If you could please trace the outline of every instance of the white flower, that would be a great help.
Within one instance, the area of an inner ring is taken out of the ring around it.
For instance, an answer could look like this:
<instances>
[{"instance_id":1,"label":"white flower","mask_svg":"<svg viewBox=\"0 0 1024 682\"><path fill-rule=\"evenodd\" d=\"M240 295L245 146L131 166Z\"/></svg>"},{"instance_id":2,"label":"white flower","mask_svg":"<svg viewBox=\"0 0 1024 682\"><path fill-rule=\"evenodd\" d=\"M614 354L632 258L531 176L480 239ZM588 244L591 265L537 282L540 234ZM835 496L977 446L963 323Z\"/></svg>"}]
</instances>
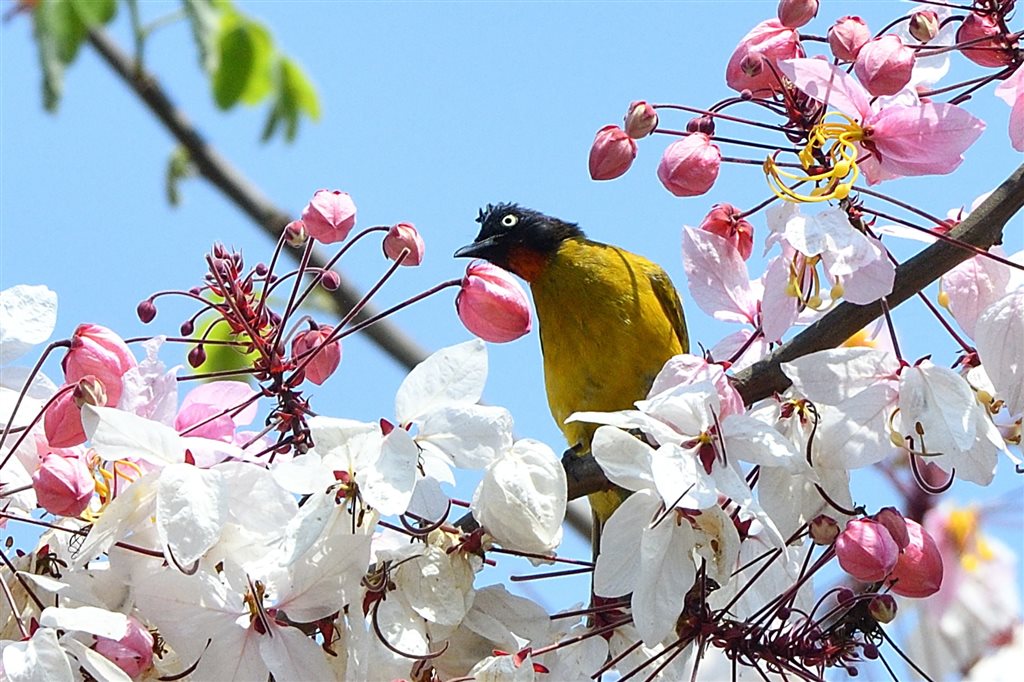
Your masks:
<instances>
[{"instance_id":1,"label":"white flower","mask_svg":"<svg viewBox=\"0 0 1024 682\"><path fill-rule=\"evenodd\" d=\"M1024 411L1024 288L1000 298L983 310L979 318L975 330L975 339L979 356L999 398L1005 401L1010 417L1020 417Z\"/></svg>"},{"instance_id":2,"label":"white flower","mask_svg":"<svg viewBox=\"0 0 1024 682\"><path fill-rule=\"evenodd\" d=\"M768 227L779 235L797 251L808 257L820 257L832 282L842 288L832 293L839 293L850 302L861 304L871 303L892 292L896 267L887 259L885 249L877 239L869 237L855 228L844 211L838 207L826 209L812 216L801 215L798 203L778 202L767 210Z\"/></svg>"},{"instance_id":3,"label":"white flower","mask_svg":"<svg viewBox=\"0 0 1024 682\"><path fill-rule=\"evenodd\" d=\"M503 547L533 553L547 554L560 544L567 502L567 481L560 461L550 447L535 440L523 439L515 443L509 452L489 465L480 484L474 493L471 508L476 519Z\"/></svg>"}]
</instances>

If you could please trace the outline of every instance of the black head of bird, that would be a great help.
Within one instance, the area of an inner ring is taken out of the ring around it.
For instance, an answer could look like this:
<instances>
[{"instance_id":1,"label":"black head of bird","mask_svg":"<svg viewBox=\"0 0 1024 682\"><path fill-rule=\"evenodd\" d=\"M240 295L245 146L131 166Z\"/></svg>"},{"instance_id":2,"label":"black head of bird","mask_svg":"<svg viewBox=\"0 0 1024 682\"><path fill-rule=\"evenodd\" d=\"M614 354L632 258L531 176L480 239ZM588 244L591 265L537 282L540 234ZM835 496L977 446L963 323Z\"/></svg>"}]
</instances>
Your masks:
<instances>
[{"instance_id":1,"label":"black head of bird","mask_svg":"<svg viewBox=\"0 0 1024 682\"><path fill-rule=\"evenodd\" d=\"M549 256L554 253L565 240L585 236L578 226L511 203L501 203L494 205L489 204L478 212L477 222L482 226L474 242L457 250L453 256L481 258L531 281Z\"/></svg>"}]
</instances>

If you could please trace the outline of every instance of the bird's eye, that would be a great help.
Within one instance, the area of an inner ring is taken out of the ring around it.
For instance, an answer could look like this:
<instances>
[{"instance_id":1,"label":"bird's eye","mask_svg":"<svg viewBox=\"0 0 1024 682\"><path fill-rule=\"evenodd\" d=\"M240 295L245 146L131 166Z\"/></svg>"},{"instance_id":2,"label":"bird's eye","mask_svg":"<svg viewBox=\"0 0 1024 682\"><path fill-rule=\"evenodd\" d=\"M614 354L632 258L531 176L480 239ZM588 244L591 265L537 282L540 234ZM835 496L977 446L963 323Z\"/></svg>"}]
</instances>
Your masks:
<instances>
[{"instance_id":1,"label":"bird's eye","mask_svg":"<svg viewBox=\"0 0 1024 682\"><path fill-rule=\"evenodd\" d=\"M511 228L517 224L519 219L516 215L512 214L506 214L501 220L501 224L505 227Z\"/></svg>"}]
</instances>

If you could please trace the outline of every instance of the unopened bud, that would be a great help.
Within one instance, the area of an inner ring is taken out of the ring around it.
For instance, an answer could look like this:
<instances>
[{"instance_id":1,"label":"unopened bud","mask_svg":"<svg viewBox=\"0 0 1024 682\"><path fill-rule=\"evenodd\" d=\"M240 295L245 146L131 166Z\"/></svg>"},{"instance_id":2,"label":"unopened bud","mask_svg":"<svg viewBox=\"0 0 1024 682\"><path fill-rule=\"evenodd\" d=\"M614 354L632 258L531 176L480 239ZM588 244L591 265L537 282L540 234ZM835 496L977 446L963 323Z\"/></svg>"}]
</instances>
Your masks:
<instances>
[{"instance_id":1,"label":"unopened bud","mask_svg":"<svg viewBox=\"0 0 1024 682\"><path fill-rule=\"evenodd\" d=\"M874 516L875 520L886 527L894 541L901 550L907 547L910 540L907 528L907 521L899 511L895 508L890 506L882 509Z\"/></svg>"},{"instance_id":2,"label":"unopened bud","mask_svg":"<svg viewBox=\"0 0 1024 682\"><path fill-rule=\"evenodd\" d=\"M136 311L139 318L144 324L147 324L153 320L157 313L157 309L152 299L146 299L138 304Z\"/></svg>"},{"instance_id":3,"label":"unopened bud","mask_svg":"<svg viewBox=\"0 0 1024 682\"><path fill-rule=\"evenodd\" d=\"M867 25L859 16L847 16L840 19L828 30L827 39L833 55L841 61L855 61L860 50L871 38L871 33Z\"/></svg>"},{"instance_id":4,"label":"unopened bud","mask_svg":"<svg viewBox=\"0 0 1024 682\"><path fill-rule=\"evenodd\" d=\"M667 147L658 166L657 175L665 188L677 197L697 196L705 193L711 188L718 176L722 158L720 150L705 133L693 133Z\"/></svg>"},{"instance_id":5,"label":"unopened bud","mask_svg":"<svg viewBox=\"0 0 1024 682\"><path fill-rule=\"evenodd\" d=\"M899 555L899 548L885 527L872 519L853 519L836 539L834 545L839 563L843 570L860 581L869 583L881 580L887 576L895 566Z\"/></svg>"},{"instance_id":6,"label":"unopened bud","mask_svg":"<svg viewBox=\"0 0 1024 682\"><path fill-rule=\"evenodd\" d=\"M811 521L809 529L810 536L816 545L831 545L839 535L840 529L837 523L832 517L823 514L816 517Z\"/></svg>"},{"instance_id":7,"label":"unopened bud","mask_svg":"<svg viewBox=\"0 0 1024 682\"><path fill-rule=\"evenodd\" d=\"M595 180L610 180L621 176L630 168L637 153L636 142L618 126L608 125L598 131L592 144L588 162L591 178Z\"/></svg>"},{"instance_id":8,"label":"unopened bud","mask_svg":"<svg viewBox=\"0 0 1024 682\"><path fill-rule=\"evenodd\" d=\"M405 266L416 266L422 263L425 249L424 241L413 224L404 222L393 225L386 234L382 244L383 252L387 258L396 261L400 258L403 251L409 250L401 264Z\"/></svg>"},{"instance_id":9,"label":"unopened bud","mask_svg":"<svg viewBox=\"0 0 1024 682\"><path fill-rule=\"evenodd\" d=\"M625 126L625 131L632 139L639 139L650 135L658 125L658 116L656 110L648 103L642 100L631 103L624 120Z\"/></svg>"},{"instance_id":10,"label":"unopened bud","mask_svg":"<svg viewBox=\"0 0 1024 682\"><path fill-rule=\"evenodd\" d=\"M179 330L181 335L186 337L191 335L194 331L194 324L192 320L187 320L180 325Z\"/></svg>"},{"instance_id":11,"label":"unopened bud","mask_svg":"<svg viewBox=\"0 0 1024 682\"><path fill-rule=\"evenodd\" d=\"M207 360L207 355L202 345L197 345L187 354L187 360L190 366L194 368L200 367Z\"/></svg>"},{"instance_id":12,"label":"unopened bud","mask_svg":"<svg viewBox=\"0 0 1024 682\"><path fill-rule=\"evenodd\" d=\"M296 362L305 363L304 372L305 378L317 385L321 385L332 375L339 365L342 357L342 349L341 342L336 340L325 345L335 327L325 325L297 334L292 343L292 355ZM313 353L312 359L308 358Z\"/></svg>"},{"instance_id":13,"label":"unopened bud","mask_svg":"<svg viewBox=\"0 0 1024 682\"><path fill-rule=\"evenodd\" d=\"M780 22L783 26L794 29L802 27L811 21L816 15L819 8L819 4L818 0L780 0L777 11L777 15Z\"/></svg>"},{"instance_id":14,"label":"unopened bud","mask_svg":"<svg viewBox=\"0 0 1024 682\"><path fill-rule=\"evenodd\" d=\"M290 246L297 248L304 246L309 236L304 222L300 219L288 223L284 229L284 233L285 239Z\"/></svg>"},{"instance_id":15,"label":"unopened bud","mask_svg":"<svg viewBox=\"0 0 1024 682\"><path fill-rule=\"evenodd\" d=\"M924 598L936 593L942 585L944 570L942 556L933 538L920 524L910 519L905 519L907 539L896 566L886 580L895 594L913 598Z\"/></svg>"},{"instance_id":16,"label":"unopened bud","mask_svg":"<svg viewBox=\"0 0 1024 682\"><path fill-rule=\"evenodd\" d=\"M838 588L836 591L836 599L839 604L845 606L852 605L856 598L856 593L848 587L843 586Z\"/></svg>"},{"instance_id":17,"label":"unopened bud","mask_svg":"<svg viewBox=\"0 0 1024 682\"><path fill-rule=\"evenodd\" d=\"M328 291L334 291L338 289L341 283L340 276L338 273L332 270L329 270L323 273L320 283L323 288Z\"/></svg>"},{"instance_id":18,"label":"unopened bud","mask_svg":"<svg viewBox=\"0 0 1024 682\"><path fill-rule=\"evenodd\" d=\"M868 605L868 609L869 613L874 620L880 623L885 624L891 622L895 619L897 612L897 604L895 598L888 594L878 594L871 599Z\"/></svg>"},{"instance_id":19,"label":"unopened bud","mask_svg":"<svg viewBox=\"0 0 1024 682\"><path fill-rule=\"evenodd\" d=\"M498 343L511 341L528 333L532 326L532 314L526 293L512 275L502 269L482 261L474 261L468 266L455 302L458 316L469 331L484 340Z\"/></svg>"},{"instance_id":20,"label":"unopened bud","mask_svg":"<svg viewBox=\"0 0 1024 682\"><path fill-rule=\"evenodd\" d=\"M854 67L854 73L868 92L876 96L895 95L910 82L916 59L915 51L911 47L904 45L901 39L897 36L889 34L869 41L859 50Z\"/></svg>"},{"instance_id":21,"label":"unopened bud","mask_svg":"<svg viewBox=\"0 0 1024 682\"><path fill-rule=\"evenodd\" d=\"M977 64L987 67L1001 67L1012 63L1016 57L1016 51L1009 43L996 14L970 13L965 17L956 33L956 43L969 45L960 49L964 56Z\"/></svg>"},{"instance_id":22,"label":"unopened bud","mask_svg":"<svg viewBox=\"0 0 1024 682\"><path fill-rule=\"evenodd\" d=\"M95 488L95 483L89 469L81 458L76 456L64 456L54 453L50 453L43 457L39 468L31 477L39 506L54 515L75 517L82 513L88 506Z\"/></svg>"},{"instance_id":23,"label":"unopened bud","mask_svg":"<svg viewBox=\"0 0 1024 682\"><path fill-rule=\"evenodd\" d=\"M940 22L936 11L926 9L913 13L910 18L908 28L910 35L922 43L926 43L933 39L938 33L940 26Z\"/></svg>"},{"instance_id":24,"label":"unopened bud","mask_svg":"<svg viewBox=\"0 0 1024 682\"><path fill-rule=\"evenodd\" d=\"M301 217L308 235L326 244L344 241L356 223L356 206L348 193L337 190L322 190L317 191L304 209Z\"/></svg>"}]
</instances>

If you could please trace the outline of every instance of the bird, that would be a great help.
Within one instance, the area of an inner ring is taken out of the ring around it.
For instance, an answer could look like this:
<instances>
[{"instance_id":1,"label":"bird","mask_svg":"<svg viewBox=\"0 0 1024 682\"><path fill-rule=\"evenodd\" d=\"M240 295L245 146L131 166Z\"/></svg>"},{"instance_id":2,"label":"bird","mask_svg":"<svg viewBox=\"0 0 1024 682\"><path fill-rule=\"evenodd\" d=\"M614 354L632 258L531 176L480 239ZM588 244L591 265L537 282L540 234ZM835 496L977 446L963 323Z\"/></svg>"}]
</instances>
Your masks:
<instances>
[{"instance_id":1,"label":"bird","mask_svg":"<svg viewBox=\"0 0 1024 682\"><path fill-rule=\"evenodd\" d=\"M609 412L634 408L634 402L645 398L662 366L673 356L689 352L689 340L681 300L667 273L654 262L624 249L588 239L579 226L512 203L501 203L480 209L477 220L481 227L474 242L457 250L453 256L479 258L511 272L529 283L538 322L547 399L552 415L574 455L586 455L598 424L565 420L574 412L591 411ZM620 488L589 495L595 523L594 552L598 554L600 529L628 494Z\"/></svg>"}]
</instances>

